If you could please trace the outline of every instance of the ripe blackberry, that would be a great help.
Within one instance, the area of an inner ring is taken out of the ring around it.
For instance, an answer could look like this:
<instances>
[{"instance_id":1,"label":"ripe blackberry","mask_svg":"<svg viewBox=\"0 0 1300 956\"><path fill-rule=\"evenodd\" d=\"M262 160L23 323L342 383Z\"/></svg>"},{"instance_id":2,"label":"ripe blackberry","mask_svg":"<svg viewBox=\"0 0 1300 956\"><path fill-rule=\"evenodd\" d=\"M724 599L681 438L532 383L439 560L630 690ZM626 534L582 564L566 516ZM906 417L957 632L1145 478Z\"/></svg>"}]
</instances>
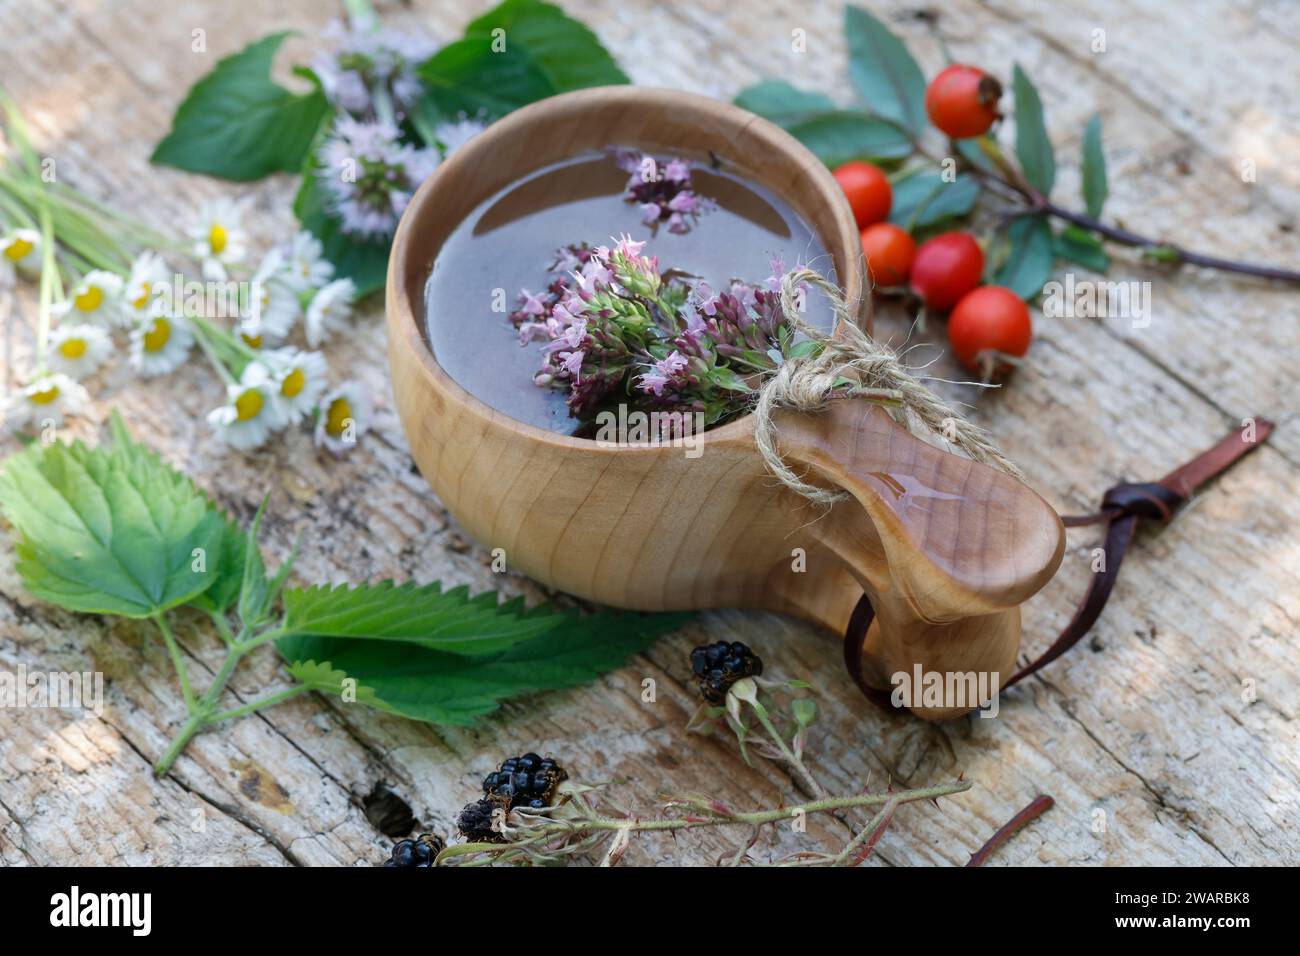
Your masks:
<instances>
[{"instance_id":1,"label":"ripe blackberry","mask_svg":"<svg viewBox=\"0 0 1300 956\"><path fill-rule=\"evenodd\" d=\"M521 756L509 758L502 763L497 771L488 774L483 781L483 791L486 796L499 798L507 802L510 808L523 806L539 810L549 805L556 786L567 777L567 773L552 758L543 758L531 751Z\"/></svg>"},{"instance_id":2,"label":"ripe blackberry","mask_svg":"<svg viewBox=\"0 0 1300 956\"><path fill-rule=\"evenodd\" d=\"M762 674L763 666L761 659L741 642L716 642L694 648L691 653L692 672L699 680L700 691L707 702L720 705L724 702L728 691L735 682L743 678Z\"/></svg>"},{"instance_id":3,"label":"ripe blackberry","mask_svg":"<svg viewBox=\"0 0 1300 956\"><path fill-rule=\"evenodd\" d=\"M457 821L458 830L469 842L501 842L501 836L493 827L493 815L495 810L503 804L493 798L485 798L466 805L462 810Z\"/></svg>"},{"instance_id":4,"label":"ripe blackberry","mask_svg":"<svg viewBox=\"0 0 1300 956\"><path fill-rule=\"evenodd\" d=\"M444 841L439 837L423 833L418 839L402 839L393 846L389 859L384 865L388 867L411 868L425 868L432 867L435 859L445 846Z\"/></svg>"}]
</instances>

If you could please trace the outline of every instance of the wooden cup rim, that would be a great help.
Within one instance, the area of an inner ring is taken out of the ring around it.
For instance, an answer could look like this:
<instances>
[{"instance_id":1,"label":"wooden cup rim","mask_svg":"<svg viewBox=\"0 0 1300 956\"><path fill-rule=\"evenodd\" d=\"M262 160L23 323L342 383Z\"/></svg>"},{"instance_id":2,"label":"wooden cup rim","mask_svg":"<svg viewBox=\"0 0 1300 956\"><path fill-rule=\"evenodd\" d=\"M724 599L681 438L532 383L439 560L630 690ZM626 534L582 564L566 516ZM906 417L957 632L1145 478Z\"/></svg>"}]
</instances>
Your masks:
<instances>
[{"instance_id":1,"label":"wooden cup rim","mask_svg":"<svg viewBox=\"0 0 1300 956\"><path fill-rule=\"evenodd\" d=\"M409 348L416 356L424 374L437 390L488 419L508 422L516 431L538 441L589 451L606 447L594 440L546 430L506 415L466 390L447 373L433 355L423 329L425 286L441 241L429 252L417 233L439 220L440 184L462 170L493 162L495 154L511 155L510 143L539 124L615 106L631 111L667 108L689 118L700 130L734 130L730 142L746 138L748 156L725 155L725 159L743 175L776 192L817 232L833 262L850 313L869 331L871 322L871 301L859 232L845 196L826 166L798 140L768 120L732 104L701 95L671 89L631 86L609 86L564 93L523 107L495 122L453 153L419 188L403 213L392 244L387 275L386 310L391 348ZM457 197L468 209L443 231L448 234L478 205L502 187L553 161L547 158L526 169L514 169L504 181L483 196ZM751 416L747 415L708 431L711 440L742 439L751 432ZM804 177L812 195L809 201L797 201L775 178L791 182ZM663 150L674 148L668 143L647 144L645 137L605 144ZM823 206L822 215L829 215L830 230L822 230L807 210L814 202ZM759 164L749 162L757 149Z\"/></svg>"}]
</instances>

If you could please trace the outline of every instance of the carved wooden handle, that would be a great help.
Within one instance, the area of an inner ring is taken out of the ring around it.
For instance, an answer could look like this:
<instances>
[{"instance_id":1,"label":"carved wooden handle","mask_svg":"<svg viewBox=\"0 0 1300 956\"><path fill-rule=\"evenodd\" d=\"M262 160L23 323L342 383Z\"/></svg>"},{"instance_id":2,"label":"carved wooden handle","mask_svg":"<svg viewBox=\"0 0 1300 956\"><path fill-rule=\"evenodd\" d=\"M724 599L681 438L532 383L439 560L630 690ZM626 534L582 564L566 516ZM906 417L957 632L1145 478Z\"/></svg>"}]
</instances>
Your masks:
<instances>
[{"instance_id":1,"label":"carved wooden handle","mask_svg":"<svg viewBox=\"0 0 1300 956\"><path fill-rule=\"evenodd\" d=\"M1064 553L1064 529L1056 512L1029 487L1000 471L946 452L911 435L878 407L863 401L840 400L818 415L781 414L777 420L781 454L811 482L846 491L853 497L834 506L829 515L808 504L808 531L820 546L835 556L870 599L877 615L863 647L864 672L870 683L888 691L893 673L913 674L918 663L925 672L984 674L999 686L1013 671L1020 638L1019 606L1052 578ZM916 714L931 719L951 718L972 708L968 706L911 707ZM810 615L830 624L846 615L842 594L825 594L836 605Z\"/></svg>"}]
</instances>

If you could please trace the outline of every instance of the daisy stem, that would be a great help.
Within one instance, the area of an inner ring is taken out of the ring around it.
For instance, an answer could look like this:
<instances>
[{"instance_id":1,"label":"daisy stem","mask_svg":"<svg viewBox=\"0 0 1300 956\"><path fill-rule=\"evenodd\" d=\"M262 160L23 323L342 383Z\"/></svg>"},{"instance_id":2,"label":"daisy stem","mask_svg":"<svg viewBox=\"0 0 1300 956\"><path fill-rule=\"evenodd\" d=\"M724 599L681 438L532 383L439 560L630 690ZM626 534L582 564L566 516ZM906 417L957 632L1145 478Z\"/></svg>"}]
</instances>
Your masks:
<instances>
[{"instance_id":1,"label":"daisy stem","mask_svg":"<svg viewBox=\"0 0 1300 956\"><path fill-rule=\"evenodd\" d=\"M54 233L51 216L47 207L41 206L39 213L41 228L42 246L41 250L42 260L39 290L37 337L34 377L39 378L45 371L52 305L58 278L54 252Z\"/></svg>"},{"instance_id":2,"label":"daisy stem","mask_svg":"<svg viewBox=\"0 0 1300 956\"><path fill-rule=\"evenodd\" d=\"M202 351L223 381L226 385L234 385L237 381L233 374L217 356L208 337L212 327L204 320L196 316L191 318L191 323L195 329L196 335L195 337Z\"/></svg>"}]
</instances>

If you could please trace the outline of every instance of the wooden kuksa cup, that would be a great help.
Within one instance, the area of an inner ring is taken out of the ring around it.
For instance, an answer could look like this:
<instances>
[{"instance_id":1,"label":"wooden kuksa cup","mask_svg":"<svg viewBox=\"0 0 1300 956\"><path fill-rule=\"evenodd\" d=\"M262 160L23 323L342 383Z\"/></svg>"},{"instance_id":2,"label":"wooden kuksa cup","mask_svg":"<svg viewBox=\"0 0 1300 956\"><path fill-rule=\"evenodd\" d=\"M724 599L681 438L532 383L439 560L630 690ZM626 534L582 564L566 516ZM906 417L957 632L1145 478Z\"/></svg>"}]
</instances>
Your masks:
<instances>
[{"instance_id":1,"label":"wooden kuksa cup","mask_svg":"<svg viewBox=\"0 0 1300 956\"><path fill-rule=\"evenodd\" d=\"M507 417L466 392L437 364L424 333L425 287L434 259L452 230L483 201L525 174L580 153L620 145L658 154L718 155L741 175L783 197L820 236L852 312L870 329L870 298L857 228L844 196L824 165L778 126L732 105L687 93L628 86L591 89L550 98L512 113L457 150L415 194L393 241L386 292L392 387L413 457L433 489L463 528L487 549L502 548L510 566L553 588L611 606L646 610L749 607L788 613L841 633L864 591L877 614L862 649L868 680L885 690L898 672L990 672L999 687L1013 671L1020 638L1019 605L1051 579L1063 556L1064 530L1054 510L1030 488L1003 473L929 445L895 423L878 407L859 400L836 400L821 414L780 413L776 419L781 453L808 481L852 494L827 511L783 487L767 470L754 444L752 417L705 432L699 457L687 457L682 447L616 445L551 433ZM968 711L971 706L912 707L919 716L938 720Z\"/></svg>"}]
</instances>

